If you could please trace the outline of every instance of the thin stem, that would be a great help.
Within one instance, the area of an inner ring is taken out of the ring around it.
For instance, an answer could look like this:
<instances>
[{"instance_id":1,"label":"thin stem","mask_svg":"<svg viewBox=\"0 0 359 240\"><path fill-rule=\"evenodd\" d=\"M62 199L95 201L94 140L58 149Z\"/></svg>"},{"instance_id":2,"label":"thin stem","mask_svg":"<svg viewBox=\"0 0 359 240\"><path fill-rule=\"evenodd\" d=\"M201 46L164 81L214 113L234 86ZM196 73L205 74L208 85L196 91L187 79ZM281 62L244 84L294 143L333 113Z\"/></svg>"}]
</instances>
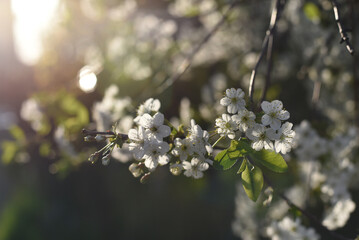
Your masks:
<instances>
[{"instance_id":1,"label":"thin stem","mask_svg":"<svg viewBox=\"0 0 359 240\"><path fill-rule=\"evenodd\" d=\"M263 89L261 98L260 102L262 102L265 100L266 94L268 90L270 83L272 66L273 56L273 47L275 32L276 32L275 30L271 36L270 36L267 49L267 71L265 83L264 89Z\"/></svg>"},{"instance_id":2,"label":"thin stem","mask_svg":"<svg viewBox=\"0 0 359 240\"><path fill-rule=\"evenodd\" d=\"M190 67L192 65L194 58L197 54L202 48L211 38L224 23L232 9L235 5L239 3L239 1L233 1L230 5L229 7L223 15L221 19L207 34L202 40L182 62L180 66L178 67L177 72L165 81L162 85L157 88L156 94L159 94L166 90L166 89L172 85L179 79L183 76Z\"/></svg>"},{"instance_id":3,"label":"thin stem","mask_svg":"<svg viewBox=\"0 0 359 240\"><path fill-rule=\"evenodd\" d=\"M286 2L286 0L276 0L275 6L273 9L271 16L270 24L262 44L262 48L256 64L251 74L249 88L249 97L252 104L252 106L254 102L253 99L254 88L256 75L261 61L264 55L264 54L268 47L269 41L275 30L277 22L280 16L280 14Z\"/></svg>"},{"instance_id":4,"label":"thin stem","mask_svg":"<svg viewBox=\"0 0 359 240\"><path fill-rule=\"evenodd\" d=\"M212 146L212 148L214 148L218 142L222 140L224 137L225 136L221 136L221 137L217 139L217 140Z\"/></svg>"},{"instance_id":5,"label":"thin stem","mask_svg":"<svg viewBox=\"0 0 359 240\"><path fill-rule=\"evenodd\" d=\"M313 224L319 229L327 234L331 236L331 239L346 240L350 240L350 239L339 234L335 232L330 230L326 227L313 215L309 212L293 203L291 200L282 193L278 191L274 191L278 196L286 202L288 206L294 208L299 211L310 220L311 223ZM264 181L265 181L268 186L272 187L272 189L275 189L269 179L263 174Z\"/></svg>"},{"instance_id":6,"label":"thin stem","mask_svg":"<svg viewBox=\"0 0 359 240\"><path fill-rule=\"evenodd\" d=\"M333 8L335 20L337 24L339 33L341 37L341 39L340 43L341 43L345 42L348 52L352 55L354 55L354 49L351 44L348 37L347 32L343 27L339 14L338 4L336 0L331 0L331 1Z\"/></svg>"},{"instance_id":7,"label":"thin stem","mask_svg":"<svg viewBox=\"0 0 359 240\"><path fill-rule=\"evenodd\" d=\"M355 112L355 121L358 128L359 126L359 87L358 66L359 63L358 58L358 54L355 54L353 57L352 69L353 73L353 89ZM356 7L355 2L357 1L353 0L351 2L351 9L352 29L353 29L352 34L352 40L355 46L356 42L357 36L356 22L357 24L355 8Z\"/></svg>"}]
</instances>

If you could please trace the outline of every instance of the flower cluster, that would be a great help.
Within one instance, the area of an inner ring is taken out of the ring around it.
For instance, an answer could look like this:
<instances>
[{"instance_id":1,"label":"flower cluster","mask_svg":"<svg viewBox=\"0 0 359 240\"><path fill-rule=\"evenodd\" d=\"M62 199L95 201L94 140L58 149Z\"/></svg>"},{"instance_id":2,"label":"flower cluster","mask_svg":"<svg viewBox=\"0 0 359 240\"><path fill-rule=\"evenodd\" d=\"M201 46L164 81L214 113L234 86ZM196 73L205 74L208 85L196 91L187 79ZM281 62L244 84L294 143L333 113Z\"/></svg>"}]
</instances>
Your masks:
<instances>
[{"instance_id":1,"label":"flower cluster","mask_svg":"<svg viewBox=\"0 0 359 240\"><path fill-rule=\"evenodd\" d=\"M130 165L129 169L135 177L143 176L142 178L146 177L159 166L170 164L170 172L175 175L180 175L184 170L184 175L188 177L199 178L203 177L203 171L207 170L211 161L208 157L212 151L212 146L208 143L209 137L209 133L196 124L194 120L191 120L191 125L186 134L183 129L177 130L172 128L171 124L166 122L163 114L159 112L160 106L160 101L156 99L149 99L138 108L137 116L134 120L137 126L129 130L128 134L129 144L129 150L133 155L137 162ZM172 131L177 132L170 136ZM179 137L184 135L184 138Z\"/></svg>"},{"instance_id":2,"label":"flower cluster","mask_svg":"<svg viewBox=\"0 0 359 240\"><path fill-rule=\"evenodd\" d=\"M295 147L294 152L298 160L299 169L303 179L311 184L309 186L312 190L319 189L321 194L322 201L330 206L325 211L322 224L330 229L336 229L345 225L349 218L351 213L355 210L356 204L351 198L351 194L349 192L349 188L354 179L355 174L353 158L353 148L357 146L358 138L356 129L352 128L345 134L336 136L331 139L321 137L311 126L308 121L304 121L294 130L298 133L295 138ZM327 161L321 161L324 157Z\"/></svg>"},{"instance_id":3,"label":"flower cluster","mask_svg":"<svg viewBox=\"0 0 359 240\"><path fill-rule=\"evenodd\" d=\"M281 101L277 100L270 102L265 101L261 103L261 107L264 113L261 118L259 123L256 122L256 116L253 112L246 109L246 103L244 99L245 95L241 89L236 89L232 88L226 90L226 95L221 99L220 104L228 108L227 109L228 114L222 114L222 117L216 119L217 132L220 136L232 139L239 138L244 135L252 141L251 147L258 151L264 149L277 151L275 152L285 154L291 150L295 133L292 129L293 124L288 122L282 123L284 121L289 119L290 115L288 111L284 109Z\"/></svg>"},{"instance_id":4,"label":"flower cluster","mask_svg":"<svg viewBox=\"0 0 359 240\"><path fill-rule=\"evenodd\" d=\"M270 225L267 229L266 227L266 233L272 240L289 239L309 239L316 240L320 239L318 234L317 234L313 228L307 228L303 226L298 218L294 221L288 217L284 217L281 221L277 222L272 222L271 227Z\"/></svg>"}]
</instances>

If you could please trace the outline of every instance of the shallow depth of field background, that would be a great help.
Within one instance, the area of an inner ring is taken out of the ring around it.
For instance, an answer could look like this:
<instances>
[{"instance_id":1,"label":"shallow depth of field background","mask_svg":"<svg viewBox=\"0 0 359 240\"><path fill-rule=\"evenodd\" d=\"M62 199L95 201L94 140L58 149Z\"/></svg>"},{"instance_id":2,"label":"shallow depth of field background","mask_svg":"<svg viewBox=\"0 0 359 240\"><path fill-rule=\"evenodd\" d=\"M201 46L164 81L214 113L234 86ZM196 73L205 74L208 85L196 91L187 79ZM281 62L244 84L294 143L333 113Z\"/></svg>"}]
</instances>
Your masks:
<instances>
[{"instance_id":1,"label":"shallow depth of field background","mask_svg":"<svg viewBox=\"0 0 359 240\"><path fill-rule=\"evenodd\" d=\"M105 167L99 162L91 165L86 159L99 145L82 142L81 128L95 129L91 110L95 102L101 101L105 91L112 83L119 86L119 97L131 97L134 108L151 96L162 101L161 110L169 120L176 118L187 122L190 116L207 129L213 129L216 110L214 106L221 96L219 89L230 87L241 87L247 93L250 73L260 50L262 41L270 20L271 0L243 1L234 8L234 12L208 43L202 47L188 72L163 92L156 91L163 81L173 74L183 59L217 22L228 3L224 1L214 1L182 12L174 7L175 1L185 4L191 1L140 0L133 6L133 1L109 0L35 0L0 0L0 142L14 141L9 131L14 124L22 128L27 139L13 160L3 160L0 164L0 240L29 239L237 239L232 230L235 214L236 184L239 180L235 170L224 172L208 170L203 179L195 180L184 176L176 177L170 174L167 166L158 169L146 184L140 184L128 170L128 165L114 159ZM355 106L351 75L353 67L351 58L343 45L339 45L339 36L328 1L300 1L290 0L279 24L274 46L272 82L267 95L268 100L280 99L291 114L291 122L297 124L307 118L324 136L326 130L355 123ZM22 102L35 94L45 106L48 122L43 134L38 133L19 116ZM68 133L67 137L78 154L72 158L60 151L52 138L56 125L65 124ZM265 60L259 68L255 96L259 100L265 77L266 67ZM358 211L356 210L345 228L338 231L352 234L358 233ZM319 102L313 105L311 100L313 88L318 81L323 83ZM343 22L351 26L350 7L342 6ZM284 188L292 179L287 176L273 176ZM358 190L352 190L353 200L358 203ZM319 207L311 209L315 215L323 210ZM90 69L88 74L81 75L81 70ZM71 110L72 103L79 107ZM359 16L359 4L355 6Z\"/></svg>"}]
</instances>

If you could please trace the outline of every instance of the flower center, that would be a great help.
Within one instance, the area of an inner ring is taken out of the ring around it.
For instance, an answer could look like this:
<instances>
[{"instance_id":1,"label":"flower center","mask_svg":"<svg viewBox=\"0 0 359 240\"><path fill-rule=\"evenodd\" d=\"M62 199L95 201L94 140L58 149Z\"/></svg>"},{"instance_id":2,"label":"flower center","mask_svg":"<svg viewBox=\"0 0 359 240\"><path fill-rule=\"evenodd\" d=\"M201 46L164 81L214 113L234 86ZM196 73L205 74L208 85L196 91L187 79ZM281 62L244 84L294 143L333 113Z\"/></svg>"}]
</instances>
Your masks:
<instances>
[{"instance_id":1,"label":"flower center","mask_svg":"<svg viewBox=\"0 0 359 240\"><path fill-rule=\"evenodd\" d=\"M237 103L237 101L238 101L236 97L232 98L231 99L232 104L233 103Z\"/></svg>"}]
</instances>

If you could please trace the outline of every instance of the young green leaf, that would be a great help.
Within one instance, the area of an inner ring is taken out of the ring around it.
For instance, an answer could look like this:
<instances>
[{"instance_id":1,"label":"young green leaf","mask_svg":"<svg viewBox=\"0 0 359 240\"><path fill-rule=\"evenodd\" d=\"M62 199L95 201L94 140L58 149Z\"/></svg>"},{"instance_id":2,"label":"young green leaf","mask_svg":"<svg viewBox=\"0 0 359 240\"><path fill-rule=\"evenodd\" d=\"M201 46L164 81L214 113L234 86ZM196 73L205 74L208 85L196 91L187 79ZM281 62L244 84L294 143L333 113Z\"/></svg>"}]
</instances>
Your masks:
<instances>
[{"instance_id":1,"label":"young green leaf","mask_svg":"<svg viewBox=\"0 0 359 240\"><path fill-rule=\"evenodd\" d=\"M277 153L273 151L266 150L262 150L260 151L254 151L249 154L253 160L257 163L259 163L273 172L282 173L287 171L288 167L286 163L281 154Z\"/></svg>"},{"instance_id":2,"label":"young green leaf","mask_svg":"<svg viewBox=\"0 0 359 240\"><path fill-rule=\"evenodd\" d=\"M242 175L242 184L247 195L251 200L255 202L258 198L260 194L263 187L263 175L261 170L259 167L253 166L250 170L250 165L249 167L248 163Z\"/></svg>"},{"instance_id":3,"label":"young green leaf","mask_svg":"<svg viewBox=\"0 0 359 240\"><path fill-rule=\"evenodd\" d=\"M247 165L247 161L246 158L244 158L238 171L237 174L241 174L245 169Z\"/></svg>"},{"instance_id":4,"label":"young green leaf","mask_svg":"<svg viewBox=\"0 0 359 240\"><path fill-rule=\"evenodd\" d=\"M234 166L241 156L242 158L244 153L241 148L238 148L238 141L232 140L231 144L229 148L222 151L218 154L215 157L214 166L216 169L223 170L227 170Z\"/></svg>"}]
</instances>

